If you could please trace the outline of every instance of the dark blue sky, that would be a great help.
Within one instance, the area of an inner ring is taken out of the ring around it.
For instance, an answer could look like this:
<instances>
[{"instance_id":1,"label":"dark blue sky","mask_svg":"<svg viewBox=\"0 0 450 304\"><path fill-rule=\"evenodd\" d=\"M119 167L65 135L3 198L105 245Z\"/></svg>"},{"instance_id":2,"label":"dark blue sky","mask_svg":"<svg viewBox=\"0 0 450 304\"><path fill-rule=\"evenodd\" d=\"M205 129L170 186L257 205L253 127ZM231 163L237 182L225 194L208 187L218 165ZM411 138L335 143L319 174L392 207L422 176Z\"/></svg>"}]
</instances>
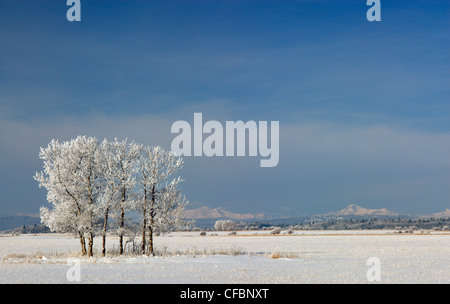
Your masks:
<instances>
[{"instance_id":1,"label":"dark blue sky","mask_svg":"<svg viewBox=\"0 0 450 304\"><path fill-rule=\"evenodd\" d=\"M311 214L340 209L351 202L372 208L386 208L405 213L437 212L450 207L450 194L449 53L449 1L382 1L381 22L367 22L365 0L339 1L81 1L81 22L67 22L65 1L2 1L0 5L0 189L2 195L0 214L35 213L45 203L45 193L31 177L43 166L38 157L39 147L44 146L53 138L70 139L80 134L109 138L118 137L171 148L170 125L178 119L192 121L194 112L202 112L205 120L280 120L280 165L274 168L259 168L259 158L186 158L182 174L186 181L183 188L193 207L205 205L241 212L307 213Z\"/></svg>"}]
</instances>

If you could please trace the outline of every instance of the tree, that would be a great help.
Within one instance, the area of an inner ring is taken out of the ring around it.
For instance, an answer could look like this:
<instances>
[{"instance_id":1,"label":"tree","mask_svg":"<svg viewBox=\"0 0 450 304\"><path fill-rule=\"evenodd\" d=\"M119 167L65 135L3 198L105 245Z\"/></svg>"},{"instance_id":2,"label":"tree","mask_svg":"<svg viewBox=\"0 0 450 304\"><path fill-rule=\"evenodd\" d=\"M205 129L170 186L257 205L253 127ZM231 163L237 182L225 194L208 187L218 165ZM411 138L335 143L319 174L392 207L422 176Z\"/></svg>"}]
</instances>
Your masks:
<instances>
[{"instance_id":1,"label":"tree","mask_svg":"<svg viewBox=\"0 0 450 304\"><path fill-rule=\"evenodd\" d=\"M181 214L187 201L182 199L177 187L181 180L180 178L174 179L170 184L168 181L169 177L177 171L181 169L183 165L182 159L174 156L172 152L166 151L158 146L156 147L146 147L142 149L139 165L140 171L138 178L139 187L137 208L140 212L142 217L142 253L145 253L146 246L148 246L148 253L152 256L154 252L153 239L153 232L165 233L172 226L181 222ZM146 231L148 231L148 242L146 239Z\"/></svg>"},{"instance_id":2,"label":"tree","mask_svg":"<svg viewBox=\"0 0 450 304\"><path fill-rule=\"evenodd\" d=\"M110 147L110 143L104 139L100 147L103 158L101 164L100 164L103 175L105 182L104 188L100 197L99 202L100 208L103 212L104 216L103 218L102 241L102 255L105 256L106 254L106 237L110 210L114 208L116 203L118 199L118 188L117 181L115 177L115 173L117 169L117 163L116 158L114 152Z\"/></svg>"},{"instance_id":3,"label":"tree","mask_svg":"<svg viewBox=\"0 0 450 304\"><path fill-rule=\"evenodd\" d=\"M281 228L279 227L275 227L271 232L271 234L276 235L280 234L281 232Z\"/></svg>"},{"instance_id":4,"label":"tree","mask_svg":"<svg viewBox=\"0 0 450 304\"><path fill-rule=\"evenodd\" d=\"M102 236L102 254L106 255L106 236L108 228L113 227L110 223L110 214L115 220L119 241L120 255L124 252L123 237L127 228L132 227L134 223L125 224L125 214L129 211L139 211L142 216L142 252L148 244L149 254L153 254L153 233L165 233L183 224L181 216L187 202L177 187L182 180L178 177L169 182L169 177L182 168L183 160L159 147L143 147L138 144L115 140L111 142L104 140L100 145L94 137L79 136L75 139L61 143L53 139L47 148L41 148L39 155L44 162L44 170L35 174L34 178L39 182L39 186L47 189L47 199L52 207L40 207L41 222L48 226L52 232L73 233L79 236L82 254L93 256L93 242L96 233L100 232ZM148 240L145 238L148 230Z\"/></svg>"},{"instance_id":5,"label":"tree","mask_svg":"<svg viewBox=\"0 0 450 304\"><path fill-rule=\"evenodd\" d=\"M93 242L96 227L98 210L98 202L103 181L99 166L101 156L98 152L98 140L92 137L80 136L75 139L61 143L53 139L46 149L41 148L39 156L44 160L44 171L37 173L34 177L39 183L39 187L44 187L48 190L47 199L53 206L53 210L43 207L41 209L41 221L53 231L60 232L71 232L79 234L82 254L93 256ZM88 249L86 252L86 237L88 241Z\"/></svg>"},{"instance_id":6,"label":"tree","mask_svg":"<svg viewBox=\"0 0 450 304\"><path fill-rule=\"evenodd\" d=\"M119 241L119 253L123 255L123 238L125 230L125 214L126 210L132 209L133 203L133 188L135 185L135 174L138 168L137 166L140 155L141 146L134 143L128 144L126 139L119 142L116 138L113 142L103 141L101 146L103 158L103 165L102 172L105 178L107 185L104 200L104 215L103 244L105 243L108 214L111 209L115 210L119 212L119 225L118 229ZM103 252L105 251L104 244L103 246Z\"/></svg>"},{"instance_id":7,"label":"tree","mask_svg":"<svg viewBox=\"0 0 450 304\"><path fill-rule=\"evenodd\" d=\"M179 176L169 184L167 184L157 193L156 198L157 203L154 207L155 209L153 226L152 230L158 234L164 234L178 228L180 228L188 224L183 218L182 215L188 202L181 194L181 192L178 188L179 183L183 181Z\"/></svg>"},{"instance_id":8,"label":"tree","mask_svg":"<svg viewBox=\"0 0 450 304\"><path fill-rule=\"evenodd\" d=\"M235 230L237 225L234 221L228 220L217 220L215 223L214 227L216 231L230 231Z\"/></svg>"}]
</instances>

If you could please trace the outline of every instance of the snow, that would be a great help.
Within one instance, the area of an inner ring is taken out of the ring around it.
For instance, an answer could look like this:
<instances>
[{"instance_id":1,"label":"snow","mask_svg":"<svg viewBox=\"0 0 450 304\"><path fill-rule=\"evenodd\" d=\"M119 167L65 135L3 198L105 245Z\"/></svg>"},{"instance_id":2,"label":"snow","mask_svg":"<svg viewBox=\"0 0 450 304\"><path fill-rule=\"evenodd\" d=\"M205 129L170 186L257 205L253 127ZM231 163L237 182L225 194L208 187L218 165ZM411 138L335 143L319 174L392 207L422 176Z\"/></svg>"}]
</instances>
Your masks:
<instances>
[{"instance_id":1,"label":"snow","mask_svg":"<svg viewBox=\"0 0 450 304\"><path fill-rule=\"evenodd\" d=\"M446 233L400 235L384 231L326 231L296 231L294 235L270 236L268 231L238 232L238 236L228 236L228 232L221 232L214 236L210 232L205 236L200 236L198 232L178 232L167 236L155 238L155 245L157 250L188 252L196 251L196 254L187 254L151 257L145 256L104 257L97 256L90 258L78 256L79 240L69 235L54 234L24 235L13 237L0 237L0 283L74 283L67 280L67 272L72 266L66 263L69 257L79 258L80 262L80 283L278 283L370 283L367 278L367 272L370 267L365 264L370 257L377 257L380 261L381 278L380 283L450 283L450 235ZM241 255L203 254L202 252L218 252L223 249L231 251L240 249ZM291 258L270 258L270 252L284 254L291 253ZM118 239L111 236L108 240L109 246L117 246ZM99 253L101 240L97 238L95 242L95 248ZM27 259L22 255L37 254L34 259ZM55 252L67 254L55 255Z\"/></svg>"}]
</instances>

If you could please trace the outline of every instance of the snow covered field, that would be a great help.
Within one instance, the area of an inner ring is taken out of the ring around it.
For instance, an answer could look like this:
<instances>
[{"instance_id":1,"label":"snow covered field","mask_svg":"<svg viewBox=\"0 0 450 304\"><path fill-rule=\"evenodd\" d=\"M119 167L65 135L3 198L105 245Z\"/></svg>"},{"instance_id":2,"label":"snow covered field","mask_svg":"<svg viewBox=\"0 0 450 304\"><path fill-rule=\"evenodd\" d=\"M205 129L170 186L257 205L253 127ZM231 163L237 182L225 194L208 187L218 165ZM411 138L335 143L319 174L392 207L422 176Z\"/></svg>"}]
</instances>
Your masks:
<instances>
[{"instance_id":1,"label":"snow covered field","mask_svg":"<svg viewBox=\"0 0 450 304\"><path fill-rule=\"evenodd\" d=\"M68 280L67 273L74 264L67 264L68 258L74 257L79 259L80 283L370 283L367 278L367 272L373 266L365 264L370 257L377 257L380 262L380 283L450 283L450 234L441 232L433 232L429 234L397 234L385 231L297 231L292 235L268 235L266 231L238 232L237 236L229 236L227 232L214 235L210 232L205 236L200 236L198 232L181 232L162 237L156 237L155 242L156 249L161 252L171 252L166 256L149 257L145 256L108 257L104 258L98 256L90 259L78 256L79 240L69 235L49 234L0 237L0 283L75 283ZM117 246L117 238L111 237L108 241L109 246ZM99 252L101 240L97 238L94 246ZM172 254L177 251L182 255ZM223 252L229 254L216 254Z\"/></svg>"}]
</instances>

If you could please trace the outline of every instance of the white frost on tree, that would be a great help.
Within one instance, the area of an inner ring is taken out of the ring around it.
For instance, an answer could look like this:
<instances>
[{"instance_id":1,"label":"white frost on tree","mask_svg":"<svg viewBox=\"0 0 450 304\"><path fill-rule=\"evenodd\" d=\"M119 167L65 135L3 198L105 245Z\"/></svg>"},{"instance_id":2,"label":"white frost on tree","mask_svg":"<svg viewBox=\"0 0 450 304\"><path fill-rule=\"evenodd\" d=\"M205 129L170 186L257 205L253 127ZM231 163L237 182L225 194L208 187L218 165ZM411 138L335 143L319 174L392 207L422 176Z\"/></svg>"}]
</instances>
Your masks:
<instances>
[{"instance_id":1,"label":"white frost on tree","mask_svg":"<svg viewBox=\"0 0 450 304\"><path fill-rule=\"evenodd\" d=\"M71 230L79 235L83 254L93 255L93 241L95 234L98 209L98 202L103 181L98 164L99 160L98 141L93 137L80 136L73 140L60 143L54 139L46 149L42 148L39 155L44 161L44 171L36 174L34 178L39 182L39 186L47 189L47 199L53 206L52 210L41 208L43 223L48 225L53 231L64 232ZM88 242L88 249L86 252L86 238Z\"/></svg>"},{"instance_id":2,"label":"white frost on tree","mask_svg":"<svg viewBox=\"0 0 450 304\"><path fill-rule=\"evenodd\" d=\"M125 219L125 212L136 211L142 216L141 226L143 230L142 249L148 246L149 254L153 254L153 232L164 233L170 231L183 224L182 213L187 202L177 188L182 180L178 177L169 182L171 175L181 169L183 164L182 159L159 147L144 147L138 144L115 140L111 142L105 140L100 144L95 137L80 136L64 143L53 139L46 148L41 148L39 156L44 162L43 170L33 177L39 182L39 186L47 189L47 198L52 208L40 207L41 221L53 231L64 233L73 233L80 238L81 250L83 255L93 256L93 243L95 235L100 233L103 239L102 254L105 255L107 229L115 228L114 232L119 236L120 253L123 254L123 236L126 228ZM110 215L111 215L115 225L110 225ZM145 239L148 232L148 240Z\"/></svg>"},{"instance_id":3,"label":"white frost on tree","mask_svg":"<svg viewBox=\"0 0 450 304\"><path fill-rule=\"evenodd\" d=\"M181 218L181 211L186 203L179 195L176 188L181 181L181 178L174 179L169 185L167 183L170 176L182 168L183 164L183 160L172 153L157 146L155 147L143 147L140 160L140 173L138 177L139 188L137 204L137 208L140 212L142 220L142 251L144 254L147 246L149 255L154 254L153 237L154 232L165 232L172 222L174 218ZM148 233L148 241L146 238L146 233Z\"/></svg>"},{"instance_id":4,"label":"white frost on tree","mask_svg":"<svg viewBox=\"0 0 450 304\"><path fill-rule=\"evenodd\" d=\"M234 221L228 220L217 220L215 223L214 227L216 231L230 231L235 230L237 225Z\"/></svg>"},{"instance_id":5,"label":"white frost on tree","mask_svg":"<svg viewBox=\"0 0 450 304\"><path fill-rule=\"evenodd\" d=\"M103 159L103 166L102 170L107 186L104 190L106 192L103 209L105 215L104 220L103 241L105 238L108 215L111 210L117 212L117 233L119 237L119 253L123 254L123 238L126 229L125 222L125 215L126 211L132 209L134 201L133 189L136 183L135 175L138 168L137 166L140 154L141 146L135 143L128 144L127 140L119 141L116 139L110 143L106 139L101 143L101 148ZM105 251L104 245L103 252Z\"/></svg>"},{"instance_id":6,"label":"white frost on tree","mask_svg":"<svg viewBox=\"0 0 450 304\"><path fill-rule=\"evenodd\" d=\"M188 202L186 200L181 194L180 190L177 187L182 180L179 176L169 184L166 184L157 195L157 203L155 207L154 231L159 234L165 234L176 229L181 229L188 223L182 218L185 207Z\"/></svg>"}]
</instances>

